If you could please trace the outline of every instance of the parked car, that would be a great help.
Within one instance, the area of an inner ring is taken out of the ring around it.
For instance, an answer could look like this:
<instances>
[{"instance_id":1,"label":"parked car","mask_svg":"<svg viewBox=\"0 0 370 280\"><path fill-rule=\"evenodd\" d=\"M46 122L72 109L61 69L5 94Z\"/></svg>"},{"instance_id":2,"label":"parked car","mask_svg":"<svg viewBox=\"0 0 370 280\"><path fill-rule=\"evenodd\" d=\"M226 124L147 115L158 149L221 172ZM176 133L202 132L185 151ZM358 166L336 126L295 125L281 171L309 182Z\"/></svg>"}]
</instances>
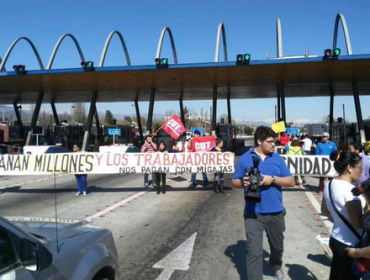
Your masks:
<instances>
[{"instance_id":1,"label":"parked car","mask_svg":"<svg viewBox=\"0 0 370 280\"><path fill-rule=\"evenodd\" d=\"M90 224L86 221L79 222L63 220L63 222L56 223L50 219L36 218L5 218L0 215L0 279L35 280L109 280L119 280L119 268L118 257L112 234L109 230Z\"/></svg>"}]
</instances>

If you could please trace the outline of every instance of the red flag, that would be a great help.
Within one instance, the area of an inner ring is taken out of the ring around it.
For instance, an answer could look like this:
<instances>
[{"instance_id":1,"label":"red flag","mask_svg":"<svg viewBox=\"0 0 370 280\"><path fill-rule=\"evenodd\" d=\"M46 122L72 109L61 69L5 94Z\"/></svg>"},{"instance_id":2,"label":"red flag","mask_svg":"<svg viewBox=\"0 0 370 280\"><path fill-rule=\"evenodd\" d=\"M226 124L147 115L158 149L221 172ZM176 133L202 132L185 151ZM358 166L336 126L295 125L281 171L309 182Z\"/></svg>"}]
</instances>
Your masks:
<instances>
[{"instance_id":1,"label":"red flag","mask_svg":"<svg viewBox=\"0 0 370 280\"><path fill-rule=\"evenodd\" d=\"M184 126L181 121L177 115L174 115L169 119L162 125L162 129L166 131L167 133L171 135L172 138L177 139L181 136L182 133L186 132L186 130Z\"/></svg>"},{"instance_id":2,"label":"red flag","mask_svg":"<svg viewBox=\"0 0 370 280\"><path fill-rule=\"evenodd\" d=\"M190 151L193 152L200 152L209 151L213 148L215 147L215 140L216 140L215 136L209 136L205 137L200 137L192 138L191 142L191 146Z\"/></svg>"}]
</instances>

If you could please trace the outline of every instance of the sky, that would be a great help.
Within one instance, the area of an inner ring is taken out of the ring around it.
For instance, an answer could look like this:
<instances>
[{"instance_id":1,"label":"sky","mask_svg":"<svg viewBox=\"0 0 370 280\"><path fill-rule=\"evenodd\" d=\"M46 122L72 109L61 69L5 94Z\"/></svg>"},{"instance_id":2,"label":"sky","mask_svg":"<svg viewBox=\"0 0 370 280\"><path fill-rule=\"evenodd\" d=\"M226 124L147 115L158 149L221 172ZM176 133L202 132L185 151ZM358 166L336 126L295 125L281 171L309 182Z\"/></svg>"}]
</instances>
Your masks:
<instances>
[{"instance_id":1,"label":"sky","mask_svg":"<svg viewBox=\"0 0 370 280\"><path fill-rule=\"evenodd\" d=\"M0 57L3 58L7 50L14 40L19 37L27 37L33 42L46 66L56 43L61 36L67 33L73 34L79 42L86 60L91 60L98 64L105 41L110 32L117 30L123 35L130 57L131 65L153 65L159 38L164 27L169 27L173 34L179 63L214 62L218 23L225 23L228 58L232 62L238 53L250 53L253 60L265 60L267 51L270 59L276 58L276 19L280 18L282 26L283 46L283 56L304 55L306 50L311 54L322 55L325 49L332 48L335 18L338 13L342 13L346 19L351 39L354 54L370 54L370 37L367 32L370 28L370 6L366 0L239 0L185 0L134 0L99 0L65 0L61 1L39 0L29 1L10 1L2 6L2 26L0 30ZM299 123L322 122L325 116L329 114L329 98L286 98L286 108L287 120ZM231 100L232 117L236 120L274 122L276 99ZM26 64L27 70L40 69L30 46L24 41L20 41L15 47L6 64L6 68L11 69L14 64ZM80 67L80 57L71 39L67 38L62 44L53 64L53 69ZM112 40L106 57L105 66L127 66L119 39L116 35ZM346 118L350 121L356 121L353 97L335 97L334 118L342 116L344 103ZM132 103L97 104L98 112L105 112L108 108L113 114L133 114ZM179 102L157 102L154 107L154 114L163 114L167 109L179 110ZM201 108L209 113L212 100L198 102L184 101L184 105L200 113ZM168 57L171 63L172 54L169 37L165 35L161 57ZM346 54L343 32L340 24L338 39L338 47L342 49L342 54ZM370 116L364 104L369 104L369 97L360 96L363 118ZM226 102L219 100L217 111L218 115L227 114ZM143 115L148 112L148 102L140 102L140 111ZM57 110L71 110L71 104L57 105ZM44 104L42 109L50 109L50 104ZM222 46L220 60L224 60Z\"/></svg>"}]
</instances>

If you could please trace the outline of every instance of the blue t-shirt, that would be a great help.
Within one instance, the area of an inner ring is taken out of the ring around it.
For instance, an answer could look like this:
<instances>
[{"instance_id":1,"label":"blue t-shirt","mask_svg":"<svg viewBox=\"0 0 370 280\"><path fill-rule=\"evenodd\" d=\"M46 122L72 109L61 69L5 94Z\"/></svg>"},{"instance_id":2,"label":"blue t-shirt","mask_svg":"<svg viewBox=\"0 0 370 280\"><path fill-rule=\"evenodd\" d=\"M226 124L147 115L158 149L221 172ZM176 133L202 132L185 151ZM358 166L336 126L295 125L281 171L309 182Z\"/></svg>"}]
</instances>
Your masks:
<instances>
[{"instance_id":1,"label":"blue t-shirt","mask_svg":"<svg viewBox=\"0 0 370 280\"><path fill-rule=\"evenodd\" d=\"M337 152L337 147L335 143L331 141L328 141L328 143L321 142L317 144L316 151L316 155L329 155L333 152Z\"/></svg>"},{"instance_id":2,"label":"blue t-shirt","mask_svg":"<svg viewBox=\"0 0 370 280\"><path fill-rule=\"evenodd\" d=\"M279 155L275 153L266 156L264 161L256 154L254 148L249 151L239 158L233 178L235 180L239 179L240 181L246 174L249 168L253 168L253 157L258 157L260 161L258 168L261 174L270 176L285 177L290 177L291 173L288 168L283 158ZM261 214L270 214L279 213L285 210L282 201L282 190L280 186L273 184L266 186L261 186L260 190L261 200L260 202L256 202L246 201L245 210ZM244 196L249 191L245 190Z\"/></svg>"}]
</instances>

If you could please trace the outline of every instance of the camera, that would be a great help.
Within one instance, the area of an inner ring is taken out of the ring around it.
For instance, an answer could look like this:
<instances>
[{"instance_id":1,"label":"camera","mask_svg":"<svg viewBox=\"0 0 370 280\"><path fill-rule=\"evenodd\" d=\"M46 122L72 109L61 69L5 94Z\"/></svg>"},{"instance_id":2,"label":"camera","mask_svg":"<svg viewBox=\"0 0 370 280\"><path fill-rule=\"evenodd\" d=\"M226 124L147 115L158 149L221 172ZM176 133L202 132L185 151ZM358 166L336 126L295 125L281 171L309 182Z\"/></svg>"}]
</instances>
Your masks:
<instances>
[{"instance_id":1,"label":"camera","mask_svg":"<svg viewBox=\"0 0 370 280\"><path fill-rule=\"evenodd\" d=\"M259 158L255 157L253 157L253 168L251 168L247 170L247 174L249 177L249 183L248 188L249 186L249 190L245 195L245 200L252 202L259 202L261 201L260 190L260 184L261 178L260 173L258 169L259 162L260 162Z\"/></svg>"}]
</instances>

